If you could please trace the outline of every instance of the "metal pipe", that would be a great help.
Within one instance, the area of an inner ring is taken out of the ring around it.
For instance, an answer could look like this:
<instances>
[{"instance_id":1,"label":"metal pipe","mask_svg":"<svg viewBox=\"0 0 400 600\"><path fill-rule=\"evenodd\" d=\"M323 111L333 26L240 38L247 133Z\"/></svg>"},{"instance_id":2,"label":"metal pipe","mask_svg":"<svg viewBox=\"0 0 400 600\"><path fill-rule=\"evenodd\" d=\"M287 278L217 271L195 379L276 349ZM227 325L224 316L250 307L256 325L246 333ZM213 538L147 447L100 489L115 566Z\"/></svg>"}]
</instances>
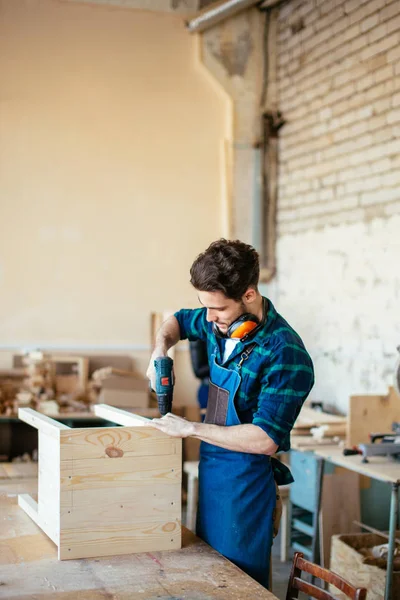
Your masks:
<instances>
[{"instance_id":1,"label":"metal pipe","mask_svg":"<svg viewBox=\"0 0 400 600\"><path fill-rule=\"evenodd\" d=\"M186 22L187 27L190 32L201 32L238 13L259 3L261 0L228 0L205 9L202 11L195 17Z\"/></svg>"},{"instance_id":2,"label":"metal pipe","mask_svg":"<svg viewBox=\"0 0 400 600\"><path fill-rule=\"evenodd\" d=\"M399 482L397 482L392 484L392 488L390 512L389 537L389 542L387 564L387 566L385 596L384 595L385 600L391 600L392 598L393 565L394 561L395 539L396 529L398 522L399 500Z\"/></svg>"}]
</instances>

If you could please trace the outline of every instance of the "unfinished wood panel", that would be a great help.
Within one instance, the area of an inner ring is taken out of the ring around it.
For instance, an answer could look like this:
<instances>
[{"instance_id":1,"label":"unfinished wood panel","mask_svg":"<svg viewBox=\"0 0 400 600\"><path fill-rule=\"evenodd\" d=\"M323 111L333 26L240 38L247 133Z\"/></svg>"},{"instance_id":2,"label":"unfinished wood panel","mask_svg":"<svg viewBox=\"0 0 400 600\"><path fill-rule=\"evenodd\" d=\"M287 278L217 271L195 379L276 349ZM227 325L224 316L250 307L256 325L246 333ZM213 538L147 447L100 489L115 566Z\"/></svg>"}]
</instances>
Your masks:
<instances>
[{"instance_id":1,"label":"unfinished wood panel","mask_svg":"<svg viewBox=\"0 0 400 600\"><path fill-rule=\"evenodd\" d=\"M153 428L143 426L143 422L130 415L130 420L140 423L139 427L122 427L91 429L83 429L62 433L61 438L62 455L60 477L63 500L61 521L60 552L61 559L119 554L180 547L181 515L181 441L170 437ZM129 420L123 411L118 411L117 416Z\"/></svg>"},{"instance_id":2,"label":"unfinished wood panel","mask_svg":"<svg viewBox=\"0 0 400 600\"><path fill-rule=\"evenodd\" d=\"M39 500L38 513L40 521L44 526L43 528L52 540L58 544L59 540L60 518L60 445L58 440L44 432L39 430L38 436L39 448L38 495Z\"/></svg>"},{"instance_id":3,"label":"unfinished wood panel","mask_svg":"<svg viewBox=\"0 0 400 600\"><path fill-rule=\"evenodd\" d=\"M350 397L348 418L347 435L347 443L349 446L370 442L369 433L390 433L392 429L392 423L395 421L400 421L400 402L393 387L389 391L388 395L359 395Z\"/></svg>"},{"instance_id":4,"label":"unfinished wood panel","mask_svg":"<svg viewBox=\"0 0 400 600\"><path fill-rule=\"evenodd\" d=\"M330 562L331 539L333 535L339 534L345 532L359 532L359 527L352 522L355 520L360 521L360 478L359 474L336 466L335 473L331 474L325 474L323 480L320 528L322 566L329 568Z\"/></svg>"},{"instance_id":5,"label":"unfinished wood panel","mask_svg":"<svg viewBox=\"0 0 400 600\"><path fill-rule=\"evenodd\" d=\"M76 489L105 489L123 487L151 486L156 482L161 482L174 486L181 479L181 464L179 454L162 456L143 456L139 458L98 459L69 460L61 461L61 471L60 475L61 485L61 490Z\"/></svg>"},{"instance_id":6,"label":"unfinished wood panel","mask_svg":"<svg viewBox=\"0 0 400 600\"><path fill-rule=\"evenodd\" d=\"M396 461L389 461L386 456L380 456L370 457L368 463L363 463L361 455L347 456L343 456L343 449L337 446L323 447L314 446L313 450L315 454L337 465L374 479L385 482L400 483L400 471L399 466Z\"/></svg>"},{"instance_id":7,"label":"unfinished wood panel","mask_svg":"<svg viewBox=\"0 0 400 600\"><path fill-rule=\"evenodd\" d=\"M339 415L333 415L312 409L304 405L294 425L294 429L301 428L307 428L314 427L322 425L340 425L346 423L346 418Z\"/></svg>"},{"instance_id":8,"label":"unfinished wood panel","mask_svg":"<svg viewBox=\"0 0 400 600\"><path fill-rule=\"evenodd\" d=\"M7 478L15 479L37 477L38 473L38 463L34 462L30 462L22 463L15 462L11 463L2 463L0 466L0 478L3 476L2 473L3 472Z\"/></svg>"},{"instance_id":9,"label":"unfinished wood panel","mask_svg":"<svg viewBox=\"0 0 400 600\"><path fill-rule=\"evenodd\" d=\"M148 428L140 427L88 428L74 429L62 434L61 455L62 460L83 458L112 458L116 456L131 458L139 456L160 456L180 453L181 440L167 436L154 428Z\"/></svg>"},{"instance_id":10,"label":"unfinished wood panel","mask_svg":"<svg viewBox=\"0 0 400 600\"><path fill-rule=\"evenodd\" d=\"M135 525L125 524L121 527L115 526L105 526L100 524L89 530L78 528L74 530L61 530L59 559L65 559L84 558L96 556L105 556L132 553L176 549L181 547L181 522L177 521L146 522Z\"/></svg>"},{"instance_id":11,"label":"unfinished wood panel","mask_svg":"<svg viewBox=\"0 0 400 600\"><path fill-rule=\"evenodd\" d=\"M93 521L112 524L129 522L137 523L146 519L155 520L163 520L171 513L171 507L179 506L181 499L181 491L174 487L157 483L149 488L118 488L117 492L99 494L98 490L75 490L61 493L61 529L69 529L81 526L88 528Z\"/></svg>"},{"instance_id":12,"label":"unfinished wood panel","mask_svg":"<svg viewBox=\"0 0 400 600\"><path fill-rule=\"evenodd\" d=\"M383 600L385 596L386 576L386 569L378 567L374 564L368 564L367 560L359 550L363 548L371 548L374 546L386 543L388 541L381 536L369 533L356 534L334 535L331 541L331 569L348 580L351 584L364 587L368 590L367 595L367 600ZM400 600L400 571L395 570L393 574L392 589L390 600ZM330 590L338 600L348 600L348 597L337 589L329 586ZM400 536L400 531L398 531L396 536Z\"/></svg>"},{"instance_id":13,"label":"unfinished wood panel","mask_svg":"<svg viewBox=\"0 0 400 600\"><path fill-rule=\"evenodd\" d=\"M31 519L38 525L55 544L59 544L59 531L55 532L53 528L51 522L49 526L48 521L45 521L40 517L39 512L38 503L28 494L19 494L18 499L18 504Z\"/></svg>"},{"instance_id":14,"label":"unfinished wood panel","mask_svg":"<svg viewBox=\"0 0 400 600\"><path fill-rule=\"evenodd\" d=\"M40 430L46 433L50 436L58 440L59 438L59 432L62 430L67 430L71 429L67 426L30 408L20 408L18 411L18 415L19 419Z\"/></svg>"},{"instance_id":15,"label":"unfinished wood panel","mask_svg":"<svg viewBox=\"0 0 400 600\"><path fill-rule=\"evenodd\" d=\"M96 404L94 407L94 411L96 415L114 422L120 425L127 426L137 426L144 425L142 426L148 425L149 419L143 416L137 414L129 413L127 411L111 406L104 404Z\"/></svg>"}]
</instances>

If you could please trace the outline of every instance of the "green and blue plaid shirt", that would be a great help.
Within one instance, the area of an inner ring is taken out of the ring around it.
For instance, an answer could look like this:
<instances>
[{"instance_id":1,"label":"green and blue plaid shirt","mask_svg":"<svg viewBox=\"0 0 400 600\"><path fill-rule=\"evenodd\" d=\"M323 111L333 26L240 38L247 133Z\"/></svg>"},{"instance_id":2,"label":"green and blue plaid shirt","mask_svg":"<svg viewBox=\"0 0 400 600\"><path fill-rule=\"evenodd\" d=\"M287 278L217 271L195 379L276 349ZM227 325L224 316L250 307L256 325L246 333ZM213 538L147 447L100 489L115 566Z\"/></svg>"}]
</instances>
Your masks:
<instances>
[{"instance_id":1,"label":"green and blue plaid shirt","mask_svg":"<svg viewBox=\"0 0 400 600\"><path fill-rule=\"evenodd\" d=\"M224 342L220 343L213 332L211 323L206 321L206 308L180 310L175 315L179 323L181 339L197 340L201 339L207 342L208 357L216 352L216 361L228 369L236 369L244 349L250 345L255 344L251 353L240 369L241 383L235 398L235 404L238 415L242 423L252 423L262 428L278 446L280 451L290 450L290 432L314 383L314 373L312 360L299 336L275 309L272 303L268 300L268 310L265 325L252 337L248 341L238 343L225 363L222 363Z\"/></svg>"}]
</instances>

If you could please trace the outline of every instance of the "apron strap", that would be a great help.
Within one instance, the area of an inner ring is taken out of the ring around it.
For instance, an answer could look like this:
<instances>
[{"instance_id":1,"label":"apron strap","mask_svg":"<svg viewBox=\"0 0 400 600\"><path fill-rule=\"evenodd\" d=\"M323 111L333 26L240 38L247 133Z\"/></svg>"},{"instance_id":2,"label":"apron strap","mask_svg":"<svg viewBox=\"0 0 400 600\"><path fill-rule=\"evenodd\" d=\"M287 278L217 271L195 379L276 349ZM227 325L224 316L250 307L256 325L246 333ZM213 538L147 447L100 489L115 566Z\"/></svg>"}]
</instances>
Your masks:
<instances>
[{"instance_id":1,"label":"apron strap","mask_svg":"<svg viewBox=\"0 0 400 600\"><path fill-rule=\"evenodd\" d=\"M241 357L240 361L237 366L237 370L240 371L241 368L244 361L246 361L249 357L251 353L256 346L258 344L254 343L246 347L241 355Z\"/></svg>"}]
</instances>

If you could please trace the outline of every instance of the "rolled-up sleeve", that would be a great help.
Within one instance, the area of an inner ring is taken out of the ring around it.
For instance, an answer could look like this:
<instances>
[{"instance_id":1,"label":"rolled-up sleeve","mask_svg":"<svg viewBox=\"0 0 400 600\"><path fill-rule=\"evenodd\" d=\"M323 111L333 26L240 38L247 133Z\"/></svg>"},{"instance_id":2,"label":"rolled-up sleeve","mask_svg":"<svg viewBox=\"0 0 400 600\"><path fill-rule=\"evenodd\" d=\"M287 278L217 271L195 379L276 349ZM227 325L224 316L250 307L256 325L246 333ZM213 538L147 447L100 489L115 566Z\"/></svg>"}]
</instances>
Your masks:
<instances>
[{"instance_id":1,"label":"rolled-up sleeve","mask_svg":"<svg viewBox=\"0 0 400 600\"><path fill-rule=\"evenodd\" d=\"M300 410L314 383L314 371L311 358L303 346L296 344L282 344L273 353L273 360L266 364L261 375L261 389L258 401L257 409L253 416L253 423L263 429L267 434L278 446L280 450L288 450L290 446L290 432L299 414Z\"/></svg>"},{"instance_id":2,"label":"rolled-up sleeve","mask_svg":"<svg viewBox=\"0 0 400 600\"><path fill-rule=\"evenodd\" d=\"M178 321L180 329L180 340L188 339L194 341L199 339L203 340L207 340L207 330L206 309L201 308L199 309L183 309L175 313L174 315Z\"/></svg>"}]
</instances>

